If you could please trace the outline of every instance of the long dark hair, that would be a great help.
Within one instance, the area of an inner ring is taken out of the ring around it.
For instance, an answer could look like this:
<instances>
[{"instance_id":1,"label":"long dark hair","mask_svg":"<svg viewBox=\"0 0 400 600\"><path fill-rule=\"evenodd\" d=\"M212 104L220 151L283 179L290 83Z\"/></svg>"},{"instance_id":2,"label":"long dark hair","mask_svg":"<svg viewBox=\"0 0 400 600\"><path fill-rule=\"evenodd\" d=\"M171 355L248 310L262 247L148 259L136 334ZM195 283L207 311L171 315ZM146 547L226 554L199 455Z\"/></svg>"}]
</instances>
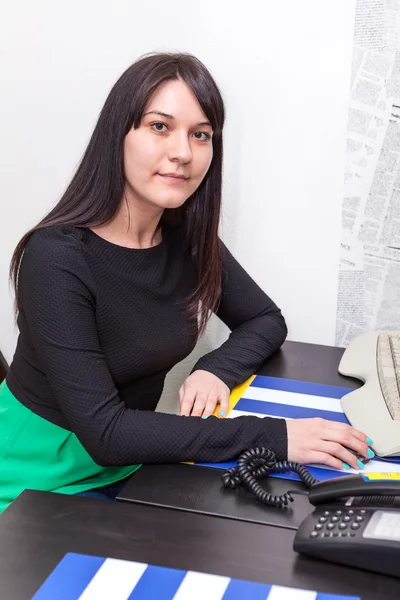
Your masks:
<instances>
[{"instance_id":1,"label":"long dark hair","mask_svg":"<svg viewBox=\"0 0 400 600\"><path fill-rule=\"evenodd\" d=\"M220 300L222 270L218 230L220 215L223 147L222 132L225 115L223 100L216 84L206 67L193 55L181 53L157 53L141 57L122 74L109 93L81 162L67 189L55 207L33 228L25 234L18 244L13 254L10 267L10 278L14 288L16 301L16 310L18 310L18 273L24 250L33 232L38 229L59 224L80 227L95 227L108 222L115 214L123 197L125 182L123 159L123 141L131 127L138 128L146 105L158 86L164 81L181 79L190 86L213 129L213 158L209 169L200 186L180 208L164 210L160 224L181 225L185 233L187 250L193 255L198 273L198 286L188 300L188 314L196 321L198 334L203 333L211 311L215 310Z\"/></svg>"}]
</instances>

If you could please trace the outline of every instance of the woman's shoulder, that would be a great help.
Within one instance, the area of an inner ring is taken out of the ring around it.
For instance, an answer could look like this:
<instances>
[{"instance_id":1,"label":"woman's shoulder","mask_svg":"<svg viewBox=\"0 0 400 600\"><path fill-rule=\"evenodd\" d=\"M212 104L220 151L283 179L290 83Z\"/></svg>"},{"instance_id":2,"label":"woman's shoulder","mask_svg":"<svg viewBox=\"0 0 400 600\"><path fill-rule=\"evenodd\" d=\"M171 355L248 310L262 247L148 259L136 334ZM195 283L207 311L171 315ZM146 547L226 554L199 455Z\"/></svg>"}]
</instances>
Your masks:
<instances>
[{"instance_id":1,"label":"woman's shoulder","mask_svg":"<svg viewBox=\"0 0 400 600\"><path fill-rule=\"evenodd\" d=\"M83 229L75 227L63 225L56 225L37 228L31 235L26 245L23 255L21 263L22 268L29 266L33 268L40 268L52 271L65 267L70 267L72 272L81 271L81 268L85 268L85 263L84 254L82 250L82 240L84 233Z\"/></svg>"},{"instance_id":2,"label":"woman's shoulder","mask_svg":"<svg viewBox=\"0 0 400 600\"><path fill-rule=\"evenodd\" d=\"M62 225L54 226L42 227L34 231L28 241L23 254L19 274L19 282L30 281L41 281L42 287L68 282L79 281L91 289L92 283L92 278L82 250L82 239L84 235L84 229Z\"/></svg>"},{"instance_id":3,"label":"woman's shoulder","mask_svg":"<svg viewBox=\"0 0 400 600\"><path fill-rule=\"evenodd\" d=\"M26 246L26 252L38 254L56 253L58 257L63 254L68 255L81 247L84 229L66 225L52 225L38 228L32 233Z\"/></svg>"},{"instance_id":4,"label":"woman's shoulder","mask_svg":"<svg viewBox=\"0 0 400 600\"><path fill-rule=\"evenodd\" d=\"M55 243L59 244L61 240L67 243L74 241L79 243L83 236L83 228L60 224L61 225L40 226L39 228L35 229L30 238L29 243L33 242L38 243L45 243L50 244Z\"/></svg>"}]
</instances>

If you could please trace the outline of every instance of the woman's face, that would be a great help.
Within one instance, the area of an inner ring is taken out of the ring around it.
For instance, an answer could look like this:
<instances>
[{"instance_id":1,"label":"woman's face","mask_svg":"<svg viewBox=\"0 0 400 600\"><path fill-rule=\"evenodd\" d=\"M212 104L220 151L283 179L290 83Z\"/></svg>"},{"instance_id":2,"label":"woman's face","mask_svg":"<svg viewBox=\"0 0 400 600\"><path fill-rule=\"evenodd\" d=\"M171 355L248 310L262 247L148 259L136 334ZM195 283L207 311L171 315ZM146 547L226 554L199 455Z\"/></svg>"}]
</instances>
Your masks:
<instances>
[{"instance_id":1,"label":"woman's face","mask_svg":"<svg viewBox=\"0 0 400 600\"><path fill-rule=\"evenodd\" d=\"M126 180L126 191L130 201L143 203L162 209L179 207L190 197L200 184L207 172L211 163L213 154L212 137L212 128L201 108L193 92L187 84L179 80L165 81L158 87L145 109L140 126L136 129L132 128L126 136L124 142L124 164Z\"/></svg>"}]
</instances>

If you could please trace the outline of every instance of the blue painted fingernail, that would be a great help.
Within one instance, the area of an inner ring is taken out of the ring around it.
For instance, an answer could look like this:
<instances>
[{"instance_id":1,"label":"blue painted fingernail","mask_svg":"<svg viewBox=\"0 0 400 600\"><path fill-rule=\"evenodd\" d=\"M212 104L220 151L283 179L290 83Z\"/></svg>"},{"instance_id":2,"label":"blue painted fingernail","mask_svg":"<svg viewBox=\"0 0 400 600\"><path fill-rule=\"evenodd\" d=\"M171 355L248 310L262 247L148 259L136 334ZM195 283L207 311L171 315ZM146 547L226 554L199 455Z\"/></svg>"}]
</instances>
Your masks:
<instances>
[{"instance_id":1,"label":"blue painted fingernail","mask_svg":"<svg viewBox=\"0 0 400 600\"><path fill-rule=\"evenodd\" d=\"M350 469L350 465L344 462L342 462L342 465L344 469Z\"/></svg>"},{"instance_id":2,"label":"blue painted fingernail","mask_svg":"<svg viewBox=\"0 0 400 600\"><path fill-rule=\"evenodd\" d=\"M375 454L369 447L367 451L368 456L372 458L373 456L374 458Z\"/></svg>"},{"instance_id":3,"label":"blue painted fingernail","mask_svg":"<svg viewBox=\"0 0 400 600\"><path fill-rule=\"evenodd\" d=\"M203 419L207 419L208 417L208 415L203 415L202 417Z\"/></svg>"},{"instance_id":4,"label":"blue painted fingernail","mask_svg":"<svg viewBox=\"0 0 400 600\"><path fill-rule=\"evenodd\" d=\"M357 465L358 465L360 469L363 469L364 468L364 464L359 460L357 460Z\"/></svg>"},{"instance_id":5,"label":"blue painted fingernail","mask_svg":"<svg viewBox=\"0 0 400 600\"><path fill-rule=\"evenodd\" d=\"M221 410L219 414L220 414L221 417L224 417L225 416L225 412Z\"/></svg>"},{"instance_id":6,"label":"blue painted fingernail","mask_svg":"<svg viewBox=\"0 0 400 600\"><path fill-rule=\"evenodd\" d=\"M367 437L366 439L366 443L369 445L373 445L374 442L373 441L371 438Z\"/></svg>"}]
</instances>

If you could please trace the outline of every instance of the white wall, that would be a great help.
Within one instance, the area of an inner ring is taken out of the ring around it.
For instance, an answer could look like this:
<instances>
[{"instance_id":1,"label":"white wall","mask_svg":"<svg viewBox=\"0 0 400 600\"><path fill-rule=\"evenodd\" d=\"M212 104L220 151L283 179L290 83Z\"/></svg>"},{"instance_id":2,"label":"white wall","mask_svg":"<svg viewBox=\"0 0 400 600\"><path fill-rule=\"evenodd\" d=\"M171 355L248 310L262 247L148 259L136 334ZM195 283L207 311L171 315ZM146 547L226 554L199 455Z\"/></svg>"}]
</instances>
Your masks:
<instances>
[{"instance_id":1,"label":"white wall","mask_svg":"<svg viewBox=\"0 0 400 600\"><path fill-rule=\"evenodd\" d=\"M12 251L20 236L41 217L61 195L83 151L107 93L119 74L140 55L153 50L177 50L195 53L212 71L225 97L227 112L225 145L223 238L245 267L282 308L289 324L290 339L329 344L334 342L344 154L355 0L252 0L245 2L229 0L204 0L198 3L181 0L142 2L129 0L14 0L3 6L0 36L2 91L0 96L1 164L0 194L1 210L0 241L0 349L10 362L17 336L11 316L12 297L7 292L7 270ZM222 340L227 331L214 320L198 354Z\"/></svg>"}]
</instances>

